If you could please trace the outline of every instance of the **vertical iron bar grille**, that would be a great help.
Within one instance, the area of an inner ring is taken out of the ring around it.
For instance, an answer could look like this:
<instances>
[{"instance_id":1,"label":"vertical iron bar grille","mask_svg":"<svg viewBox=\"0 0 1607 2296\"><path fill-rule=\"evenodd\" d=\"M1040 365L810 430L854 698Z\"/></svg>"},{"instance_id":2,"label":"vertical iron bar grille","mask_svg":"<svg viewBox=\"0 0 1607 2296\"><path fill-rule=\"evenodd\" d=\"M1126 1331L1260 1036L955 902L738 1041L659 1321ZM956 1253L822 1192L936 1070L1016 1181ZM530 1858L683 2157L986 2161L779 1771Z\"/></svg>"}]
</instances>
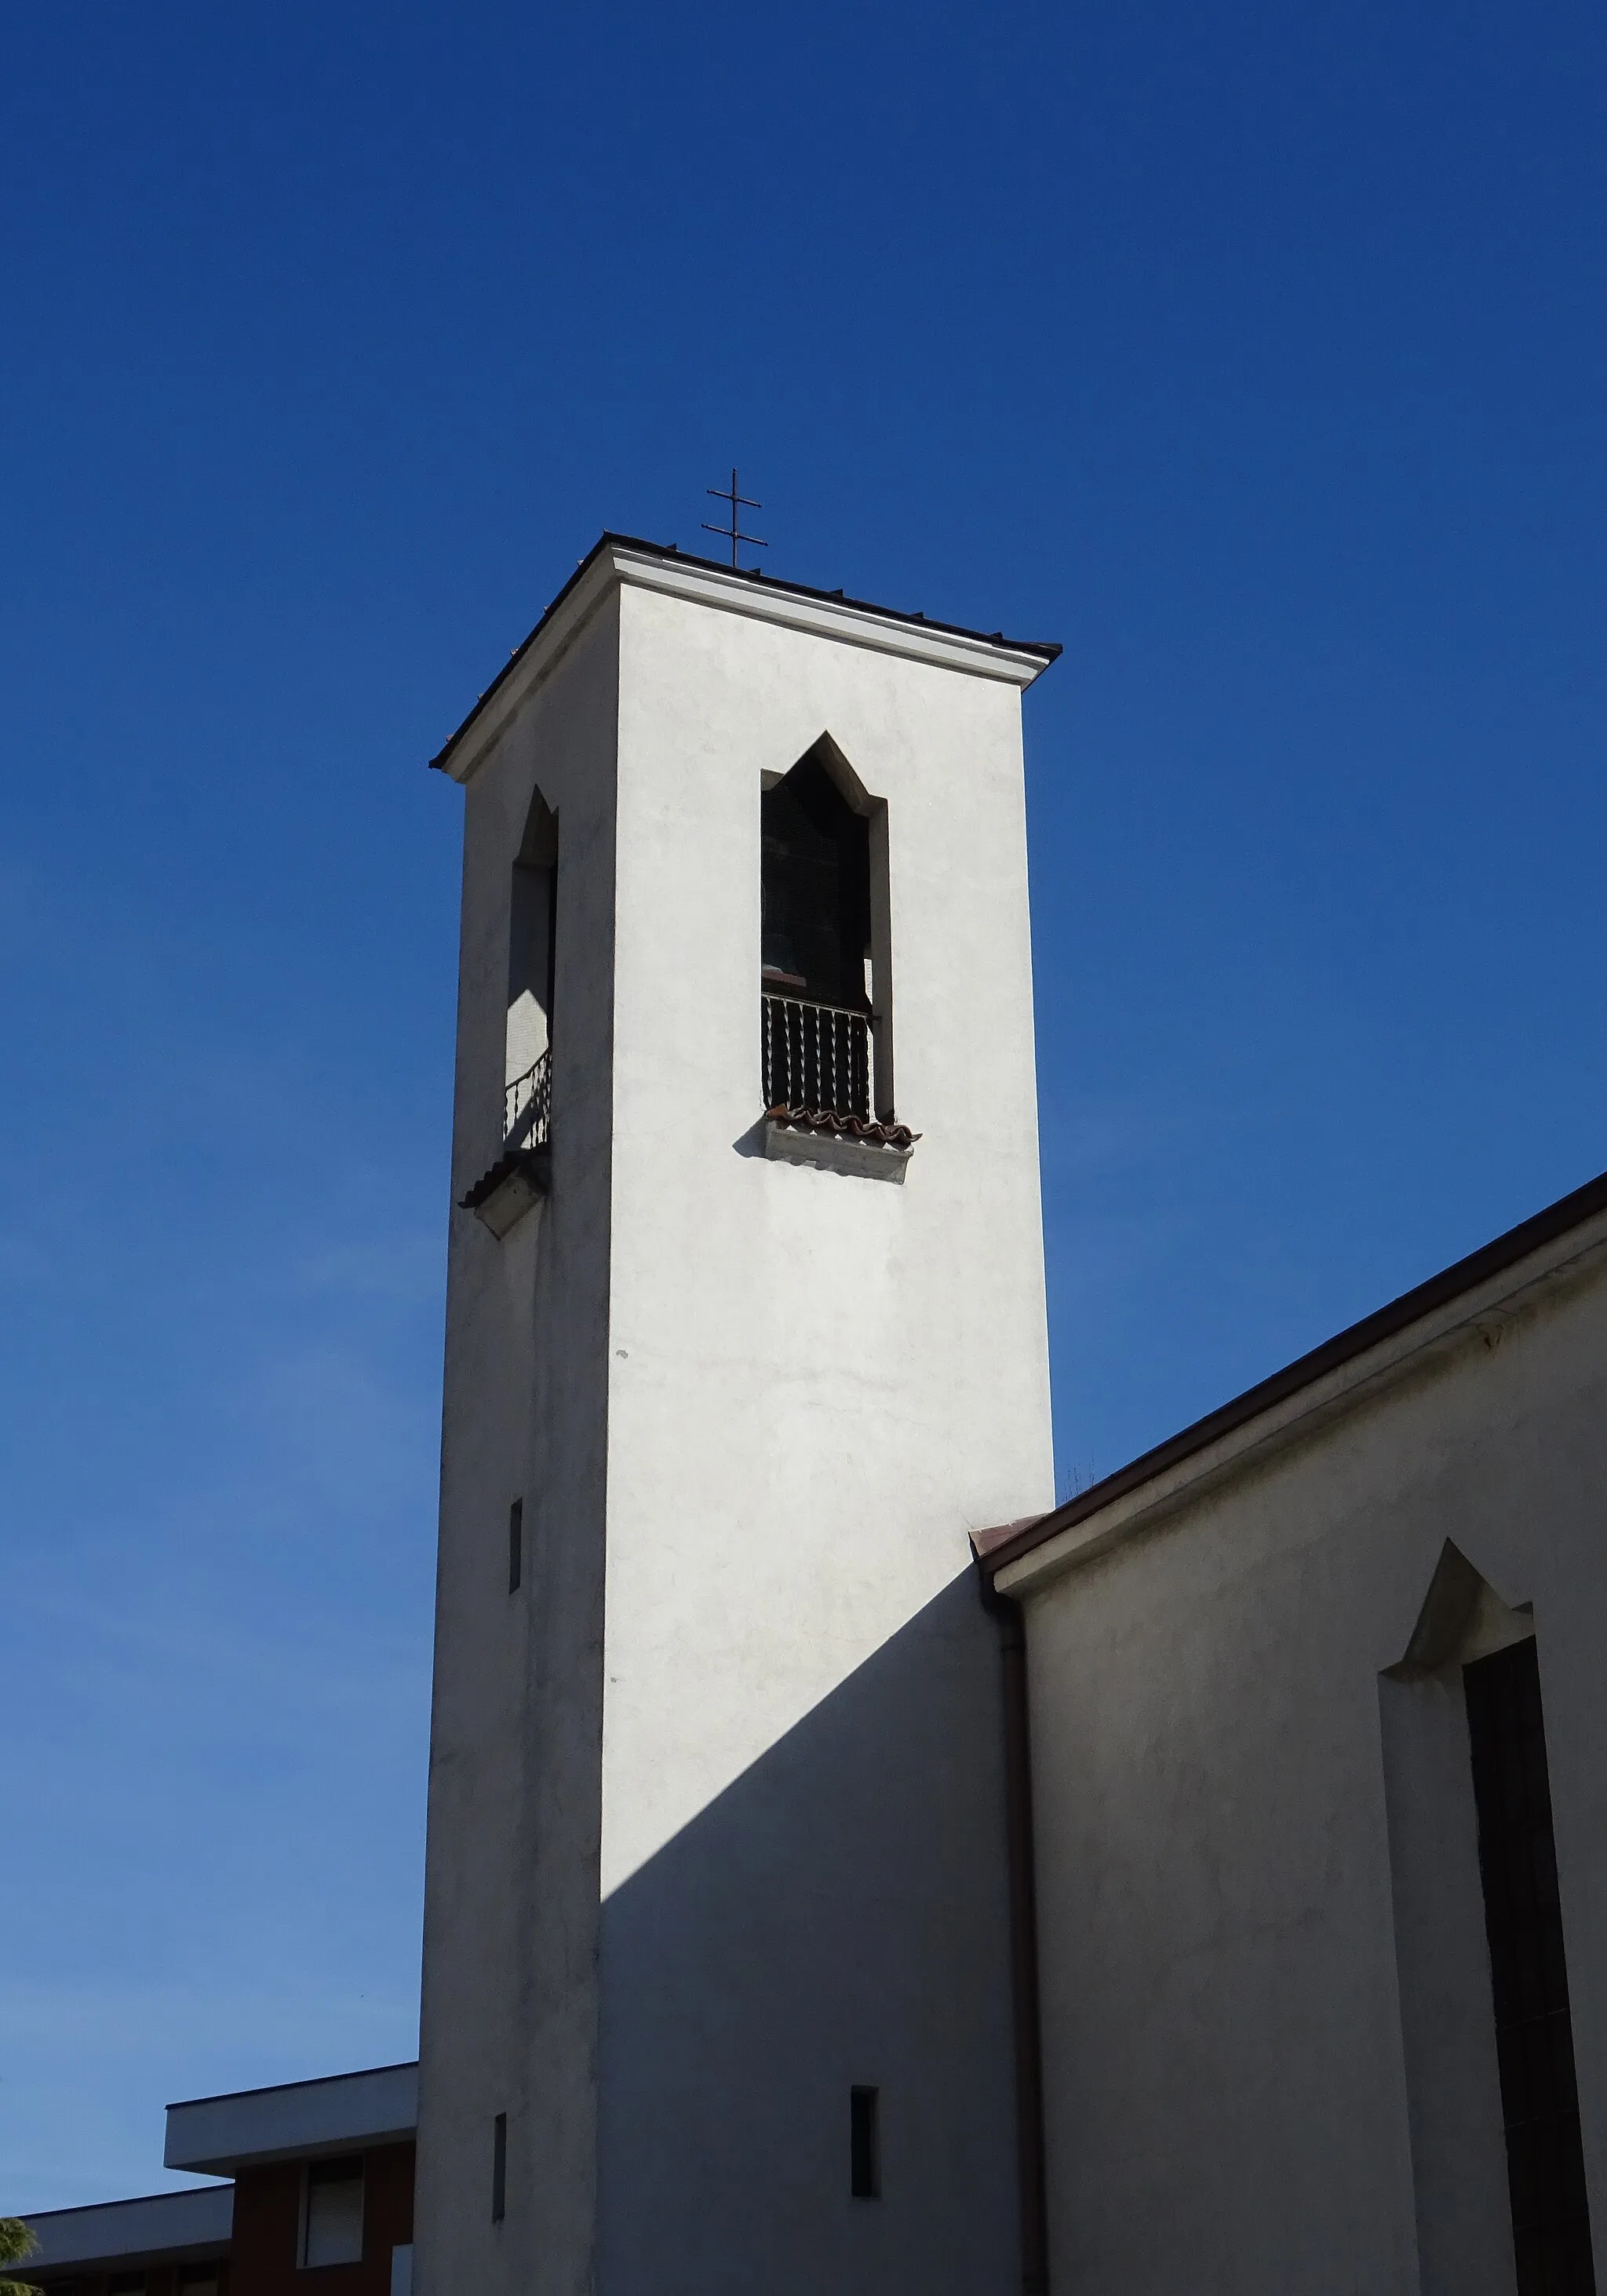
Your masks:
<instances>
[{"instance_id":1,"label":"vertical iron bar grille","mask_svg":"<svg viewBox=\"0 0 1607 2296\"><path fill-rule=\"evenodd\" d=\"M1493 1996L1519 2296L1595 2296L1537 1647L1531 1636L1464 1669Z\"/></svg>"},{"instance_id":2,"label":"vertical iron bar grille","mask_svg":"<svg viewBox=\"0 0 1607 2296\"><path fill-rule=\"evenodd\" d=\"M550 1144L551 1054L550 1046L527 1071L504 1086L504 1150L534 1149Z\"/></svg>"},{"instance_id":3,"label":"vertical iron bar grille","mask_svg":"<svg viewBox=\"0 0 1607 2296\"><path fill-rule=\"evenodd\" d=\"M871 1023L868 1014L767 993L761 998L763 1088L766 1109L817 1115L832 1114L870 1119Z\"/></svg>"}]
</instances>

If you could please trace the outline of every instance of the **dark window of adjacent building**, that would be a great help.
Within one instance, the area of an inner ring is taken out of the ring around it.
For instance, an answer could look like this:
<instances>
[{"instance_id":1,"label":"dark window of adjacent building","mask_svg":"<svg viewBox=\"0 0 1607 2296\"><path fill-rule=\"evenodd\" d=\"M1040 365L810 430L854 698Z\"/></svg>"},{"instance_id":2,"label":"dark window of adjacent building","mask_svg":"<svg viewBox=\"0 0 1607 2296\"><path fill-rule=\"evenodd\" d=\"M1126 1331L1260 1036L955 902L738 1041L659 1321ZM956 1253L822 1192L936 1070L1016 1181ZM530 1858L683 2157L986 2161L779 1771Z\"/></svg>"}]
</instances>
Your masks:
<instances>
[{"instance_id":1,"label":"dark window of adjacent building","mask_svg":"<svg viewBox=\"0 0 1607 2296\"><path fill-rule=\"evenodd\" d=\"M144 2296L145 2276L142 2272L111 2275L107 2281L108 2296Z\"/></svg>"},{"instance_id":2,"label":"dark window of adjacent building","mask_svg":"<svg viewBox=\"0 0 1607 2296\"><path fill-rule=\"evenodd\" d=\"M495 2116L493 2133L493 2147L491 2217L494 2223L502 2223L505 2215L506 2185L507 2119L505 2112Z\"/></svg>"},{"instance_id":3,"label":"dark window of adjacent building","mask_svg":"<svg viewBox=\"0 0 1607 2296\"><path fill-rule=\"evenodd\" d=\"M1532 1636L1464 1667L1479 1833L1479 1851L1491 1972L1519 2296L1594 2296L1595 2286L1537 1647Z\"/></svg>"},{"instance_id":4,"label":"dark window of adjacent building","mask_svg":"<svg viewBox=\"0 0 1607 2296\"><path fill-rule=\"evenodd\" d=\"M508 1531L508 1586L510 1594L520 1589L522 1574L522 1498L513 1500L510 1508Z\"/></svg>"},{"instance_id":5,"label":"dark window of adjacent building","mask_svg":"<svg viewBox=\"0 0 1607 2296\"><path fill-rule=\"evenodd\" d=\"M855 2198L878 2198L881 2194L881 2170L878 2087L857 2085L850 2089L850 2194Z\"/></svg>"},{"instance_id":6,"label":"dark window of adjacent building","mask_svg":"<svg viewBox=\"0 0 1607 2296\"><path fill-rule=\"evenodd\" d=\"M307 2268L362 2261L363 2252L365 2164L361 2154L308 2161L305 2174L300 2265Z\"/></svg>"}]
</instances>

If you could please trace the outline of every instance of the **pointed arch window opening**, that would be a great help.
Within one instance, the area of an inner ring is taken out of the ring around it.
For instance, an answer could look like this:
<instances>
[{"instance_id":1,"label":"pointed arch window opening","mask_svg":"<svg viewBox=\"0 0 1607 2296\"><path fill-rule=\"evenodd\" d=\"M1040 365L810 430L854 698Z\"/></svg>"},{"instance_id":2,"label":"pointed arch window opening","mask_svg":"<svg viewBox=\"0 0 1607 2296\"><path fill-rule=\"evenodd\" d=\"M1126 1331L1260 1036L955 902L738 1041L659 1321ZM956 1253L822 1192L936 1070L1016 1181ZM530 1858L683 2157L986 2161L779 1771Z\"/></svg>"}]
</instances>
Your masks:
<instances>
[{"instance_id":1,"label":"pointed arch window opening","mask_svg":"<svg viewBox=\"0 0 1607 2296\"><path fill-rule=\"evenodd\" d=\"M1497 2255L1510 2238L1512 2264L1495 2275L1519 2296L1595 2296L1595 2284L1540 1667L1533 1604L1510 1605L1448 1538L1403 1658L1381 1677L1385 1784L1406 2079L1412 2106L1420 2263L1424 2285L1464 2285L1470 2255ZM1505 2207L1495 2194L1505 2165Z\"/></svg>"},{"instance_id":2,"label":"pointed arch window opening","mask_svg":"<svg viewBox=\"0 0 1607 2296\"><path fill-rule=\"evenodd\" d=\"M869 798L828 734L761 792L761 1077L765 1108L772 1117L865 1126L893 1121L885 808Z\"/></svg>"},{"instance_id":3,"label":"pointed arch window opening","mask_svg":"<svg viewBox=\"0 0 1607 2296\"><path fill-rule=\"evenodd\" d=\"M510 898L509 958L502 1138L504 1153L533 1152L549 1146L552 1112L552 1067L557 914L558 820L538 788L533 793L523 836L512 869Z\"/></svg>"}]
</instances>

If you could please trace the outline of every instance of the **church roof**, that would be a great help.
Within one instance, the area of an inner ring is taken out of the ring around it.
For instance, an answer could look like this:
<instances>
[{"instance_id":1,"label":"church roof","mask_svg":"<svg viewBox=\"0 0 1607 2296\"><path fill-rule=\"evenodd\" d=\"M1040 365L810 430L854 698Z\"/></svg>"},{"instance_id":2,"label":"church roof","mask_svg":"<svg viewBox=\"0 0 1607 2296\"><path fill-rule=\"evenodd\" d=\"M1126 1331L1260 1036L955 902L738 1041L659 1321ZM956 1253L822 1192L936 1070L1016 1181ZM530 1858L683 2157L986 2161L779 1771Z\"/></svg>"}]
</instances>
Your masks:
<instances>
[{"instance_id":1,"label":"church roof","mask_svg":"<svg viewBox=\"0 0 1607 2296\"><path fill-rule=\"evenodd\" d=\"M608 552L627 552L696 573L701 572L776 597L803 601L850 616L866 616L919 633L958 640L1037 662L1029 676L1038 675L1058 658L1062 649L1055 643L1008 639L1000 632L986 633L931 619L922 612L893 609L848 597L841 589L826 591L680 551L676 544L658 544L606 530L589 552L441 750L430 761L430 768L446 770L451 754L521 667L601 556Z\"/></svg>"},{"instance_id":2,"label":"church roof","mask_svg":"<svg viewBox=\"0 0 1607 2296\"><path fill-rule=\"evenodd\" d=\"M1029 1517L976 1533L972 1543L982 1565L992 1576L1096 1517L1117 1501L1139 1492L1224 1439L1239 1432L1380 1346L1446 1309L1607 1212L1607 1178L1605 1172L1368 1316L1041 1517Z\"/></svg>"}]
</instances>

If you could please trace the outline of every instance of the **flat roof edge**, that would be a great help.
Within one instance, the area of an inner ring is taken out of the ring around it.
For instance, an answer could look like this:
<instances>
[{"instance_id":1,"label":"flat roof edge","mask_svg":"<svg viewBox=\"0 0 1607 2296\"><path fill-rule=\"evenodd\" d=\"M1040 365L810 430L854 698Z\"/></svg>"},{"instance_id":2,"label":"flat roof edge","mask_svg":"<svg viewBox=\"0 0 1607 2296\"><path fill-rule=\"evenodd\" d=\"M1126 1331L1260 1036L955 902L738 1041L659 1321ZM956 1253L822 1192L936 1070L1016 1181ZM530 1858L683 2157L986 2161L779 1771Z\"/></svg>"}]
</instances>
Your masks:
<instances>
[{"instance_id":1,"label":"flat roof edge","mask_svg":"<svg viewBox=\"0 0 1607 2296\"><path fill-rule=\"evenodd\" d=\"M231 2243L234 2185L225 2182L28 2213L24 2219L39 2242L37 2251L20 2267L25 2279L101 2268L131 2267L160 2258L193 2259L225 2251Z\"/></svg>"},{"instance_id":2,"label":"flat roof edge","mask_svg":"<svg viewBox=\"0 0 1607 2296\"><path fill-rule=\"evenodd\" d=\"M167 2168L201 2174L232 2176L246 2167L287 2159L316 2157L413 2141L416 2132L417 2061L176 2103L168 2108L163 2161Z\"/></svg>"},{"instance_id":3,"label":"flat roof edge","mask_svg":"<svg viewBox=\"0 0 1607 2296\"><path fill-rule=\"evenodd\" d=\"M123 2196L107 2201L76 2203L53 2210L37 2210L26 2212L22 2220L30 2226L56 2222L70 2217L81 2218L114 2210L142 2209L157 2205L205 2201L208 2195L234 2191L233 2180L224 2180L197 2186L177 2187L160 2193Z\"/></svg>"},{"instance_id":4,"label":"flat roof edge","mask_svg":"<svg viewBox=\"0 0 1607 2296\"><path fill-rule=\"evenodd\" d=\"M247 2102L327 2087L341 2083L418 2070L419 2061L414 2059L289 2082L168 2102L165 2110L170 2112L194 2107Z\"/></svg>"},{"instance_id":5,"label":"flat roof edge","mask_svg":"<svg viewBox=\"0 0 1607 2296\"><path fill-rule=\"evenodd\" d=\"M318 2137L299 2138L277 2145L243 2147L209 2157L168 2158L165 2164L177 2170L224 2179L232 2185L242 2172L282 2162L322 2159L349 2153L362 2153L416 2142L416 2124L411 2121L391 2128L373 2127Z\"/></svg>"}]
</instances>

